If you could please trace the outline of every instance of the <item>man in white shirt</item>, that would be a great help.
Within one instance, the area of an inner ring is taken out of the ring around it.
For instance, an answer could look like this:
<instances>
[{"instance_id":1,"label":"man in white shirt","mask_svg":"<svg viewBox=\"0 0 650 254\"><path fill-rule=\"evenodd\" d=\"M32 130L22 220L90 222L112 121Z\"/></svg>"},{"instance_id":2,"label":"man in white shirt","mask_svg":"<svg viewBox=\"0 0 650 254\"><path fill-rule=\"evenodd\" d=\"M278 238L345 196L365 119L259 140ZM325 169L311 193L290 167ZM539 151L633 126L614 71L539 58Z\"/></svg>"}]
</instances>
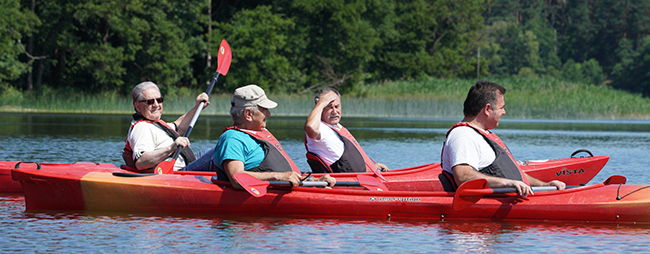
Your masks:
<instances>
[{"instance_id":1,"label":"man in white shirt","mask_svg":"<svg viewBox=\"0 0 650 254\"><path fill-rule=\"evenodd\" d=\"M442 167L445 172L453 176L451 180L457 185L472 180L481 178L486 179L490 188L507 187L515 187L520 196L525 197L533 192L530 186L555 186L559 189L564 189L566 185L562 181L554 180L547 183L534 178L521 171L511 154L509 150L497 136L489 130L497 127L501 116L506 114L504 96L506 89L500 85L490 81L480 81L471 87L464 104L464 118L461 122L456 124L448 131L446 140L443 146L441 158Z\"/></svg>"},{"instance_id":2,"label":"man in white shirt","mask_svg":"<svg viewBox=\"0 0 650 254\"><path fill-rule=\"evenodd\" d=\"M305 141L306 145L308 162L314 172L326 172L330 173L349 172L369 172L374 169L384 171L389 170L384 164L376 162L369 158L352 135L340 123L342 113L341 106L340 93L335 89L331 87L325 87L317 92L315 99L315 106L309 115L304 127L306 133L306 137Z\"/></svg>"},{"instance_id":3,"label":"man in white shirt","mask_svg":"<svg viewBox=\"0 0 650 254\"><path fill-rule=\"evenodd\" d=\"M163 110L163 98L158 87L155 83L147 81L139 84L132 90L132 96L135 113L125 141L125 145L123 157L127 166L133 167L135 171L141 171L151 169L161 162L170 158L177 147L183 147L184 149L174 165L174 170L178 170L184 167L188 163L196 159L196 155L189 148L190 141L185 137L181 136L188 128L192 118L201 102L205 102L204 108L209 105L208 96L205 92L197 96L195 106L172 123L166 123L161 119Z\"/></svg>"}]
</instances>

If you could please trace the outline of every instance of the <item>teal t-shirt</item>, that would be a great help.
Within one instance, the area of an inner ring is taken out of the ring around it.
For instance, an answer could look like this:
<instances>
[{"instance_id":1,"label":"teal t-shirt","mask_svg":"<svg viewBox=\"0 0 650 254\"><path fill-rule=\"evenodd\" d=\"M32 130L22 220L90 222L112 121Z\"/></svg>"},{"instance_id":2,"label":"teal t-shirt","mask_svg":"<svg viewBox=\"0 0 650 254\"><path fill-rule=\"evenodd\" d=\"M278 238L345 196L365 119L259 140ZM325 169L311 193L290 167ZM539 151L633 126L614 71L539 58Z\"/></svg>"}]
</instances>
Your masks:
<instances>
[{"instance_id":1,"label":"teal t-shirt","mask_svg":"<svg viewBox=\"0 0 650 254\"><path fill-rule=\"evenodd\" d=\"M214 151L213 160L219 169L224 170L222 164L224 160L236 160L244 162L244 169L249 170L260 165L264 158L264 151L262 145L259 143L249 135L240 131L231 129L224 132L220 137Z\"/></svg>"}]
</instances>

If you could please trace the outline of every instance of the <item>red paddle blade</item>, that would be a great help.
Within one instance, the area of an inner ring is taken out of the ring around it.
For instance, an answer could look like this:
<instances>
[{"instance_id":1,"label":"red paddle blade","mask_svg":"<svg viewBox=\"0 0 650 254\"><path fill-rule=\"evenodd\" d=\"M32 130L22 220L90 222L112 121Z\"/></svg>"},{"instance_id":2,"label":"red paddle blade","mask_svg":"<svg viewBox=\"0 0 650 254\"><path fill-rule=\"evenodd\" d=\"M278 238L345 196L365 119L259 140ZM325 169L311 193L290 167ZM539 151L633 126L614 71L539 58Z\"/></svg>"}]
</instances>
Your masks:
<instances>
[{"instance_id":1,"label":"red paddle blade","mask_svg":"<svg viewBox=\"0 0 650 254\"><path fill-rule=\"evenodd\" d=\"M376 178L372 176L359 174L357 177L359 184L369 190L382 191L389 191L389 190L386 185L385 185L380 181Z\"/></svg>"},{"instance_id":2,"label":"red paddle blade","mask_svg":"<svg viewBox=\"0 0 650 254\"><path fill-rule=\"evenodd\" d=\"M375 175L379 178L386 182L387 181L383 176L380 171L375 168L373 164L373 166L371 168L374 174Z\"/></svg>"},{"instance_id":3,"label":"red paddle blade","mask_svg":"<svg viewBox=\"0 0 650 254\"><path fill-rule=\"evenodd\" d=\"M218 55L218 68L216 72L220 73L222 75L226 75L229 69L231 63L232 55L230 47L226 40L222 40L219 50Z\"/></svg>"},{"instance_id":4,"label":"red paddle blade","mask_svg":"<svg viewBox=\"0 0 650 254\"><path fill-rule=\"evenodd\" d=\"M604 185L617 184L625 184L626 182L626 177L618 175L612 175L603 182Z\"/></svg>"},{"instance_id":5,"label":"red paddle blade","mask_svg":"<svg viewBox=\"0 0 650 254\"><path fill-rule=\"evenodd\" d=\"M155 167L154 172L157 174L169 174L173 173L173 171L174 165L176 161L177 160L173 159L169 161L163 161Z\"/></svg>"},{"instance_id":6,"label":"red paddle blade","mask_svg":"<svg viewBox=\"0 0 650 254\"><path fill-rule=\"evenodd\" d=\"M490 193L486 192L478 192L475 190L487 189L487 179L476 179L474 180L468 181L460 185L456 192L452 203L452 207L454 211L459 211L474 204L479 200Z\"/></svg>"},{"instance_id":7,"label":"red paddle blade","mask_svg":"<svg viewBox=\"0 0 650 254\"><path fill-rule=\"evenodd\" d=\"M245 173L238 173L233 175L234 179L250 194L255 197L260 197L264 196L267 192L267 187L269 184L269 182L260 180L249 174Z\"/></svg>"}]
</instances>

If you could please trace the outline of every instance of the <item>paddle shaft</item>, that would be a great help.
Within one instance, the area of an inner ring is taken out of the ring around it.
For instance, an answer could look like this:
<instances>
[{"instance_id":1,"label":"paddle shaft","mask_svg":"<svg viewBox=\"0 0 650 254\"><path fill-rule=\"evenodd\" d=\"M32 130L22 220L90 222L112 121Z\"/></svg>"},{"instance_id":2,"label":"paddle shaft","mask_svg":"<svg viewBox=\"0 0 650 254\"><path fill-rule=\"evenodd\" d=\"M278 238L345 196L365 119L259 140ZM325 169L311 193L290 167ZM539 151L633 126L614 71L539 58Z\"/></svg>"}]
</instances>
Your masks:
<instances>
[{"instance_id":1,"label":"paddle shaft","mask_svg":"<svg viewBox=\"0 0 650 254\"><path fill-rule=\"evenodd\" d=\"M185 137L189 136L193 128L193 127L197 120L202 110L205 103L206 102L202 101L197 109L191 121L189 126L184 135ZM220 74L219 72L216 72L213 77L209 86L206 91L206 93L208 96L211 92Z\"/></svg>"},{"instance_id":2,"label":"paddle shaft","mask_svg":"<svg viewBox=\"0 0 650 254\"><path fill-rule=\"evenodd\" d=\"M187 138L190 134L192 130L194 125L198 119L201 112L205 103L203 100L199 105L188 127L183 136ZM206 91L206 94L210 94L220 74L219 72L216 72L213 77L209 86ZM174 162L178 157L181 151L180 147L177 147L175 152L172 158L173 158Z\"/></svg>"},{"instance_id":3,"label":"paddle shaft","mask_svg":"<svg viewBox=\"0 0 650 254\"><path fill-rule=\"evenodd\" d=\"M553 186L538 186L536 187L531 187L531 188L533 192L537 192L552 191L557 190L557 187ZM518 189L514 188L494 188L496 189L492 189L494 194L511 193L516 193Z\"/></svg>"},{"instance_id":4,"label":"paddle shaft","mask_svg":"<svg viewBox=\"0 0 650 254\"><path fill-rule=\"evenodd\" d=\"M304 187L324 187L328 185L328 183L324 181L304 181L300 182L299 186ZM358 182L354 182L342 181L340 182L336 182L335 186L352 187L359 187L362 185ZM291 186L291 183L287 181L269 181L269 185L280 186Z\"/></svg>"}]
</instances>

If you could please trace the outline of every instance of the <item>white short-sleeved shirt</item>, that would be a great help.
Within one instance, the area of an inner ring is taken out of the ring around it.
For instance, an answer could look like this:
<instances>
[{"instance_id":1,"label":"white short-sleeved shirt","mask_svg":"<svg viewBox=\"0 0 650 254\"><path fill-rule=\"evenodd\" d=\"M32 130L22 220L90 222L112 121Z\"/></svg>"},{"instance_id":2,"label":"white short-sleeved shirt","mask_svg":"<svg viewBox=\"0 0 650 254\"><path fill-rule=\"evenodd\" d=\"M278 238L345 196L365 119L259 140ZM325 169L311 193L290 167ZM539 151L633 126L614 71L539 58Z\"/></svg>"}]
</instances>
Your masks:
<instances>
[{"instance_id":1,"label":"white short-sleeved shirt","mask_svg":"<svg viewBox=\"0 0 650 254\"><path fill-rule=\"evenodd\" d=\"M131 128L128 134L127 139L133 151L133 158L135 162L144 152L152 151L172 145L174 141L163 129L149 122L140 122ZM178 156L174 166L175 171L183 168L186 164L182 156ZM176 125L171 122L170 127L176 129ZM132 125L137 121L133 120Z\"/></svg>"},{"instance_id":2,"label":"white short-sleeved shirt","mask_svg":"<svg viewBox=\"0 0 650 254\"><path fill-rule=\"evenodd\" d=\"M443 147L443 151L441 160L444 170L453 174L452 167L461 164L468 164L478 171L492 164L496 158L495 152L482 135L472 128L467 126L460 126L453 129L448 136Z\"/></svg>"},{"instance_id":3,"label":"white short-sleeved shirt","mask_svg":"<svg viewBox=\"0 0 650 254\"><path fill-rule=\"evenodd\" d=\"M319 126L319 130L321 138L320 140L315 140L306 135L307 146L307 150L318 155L329 165L330 165L339 160L343 153L345 148L343 141L341 140L339 136L330 126L334 126L326 123L321 122ZM340 129L341 127L338 123L334 128Z\"/></svg>"}]
</instances>

